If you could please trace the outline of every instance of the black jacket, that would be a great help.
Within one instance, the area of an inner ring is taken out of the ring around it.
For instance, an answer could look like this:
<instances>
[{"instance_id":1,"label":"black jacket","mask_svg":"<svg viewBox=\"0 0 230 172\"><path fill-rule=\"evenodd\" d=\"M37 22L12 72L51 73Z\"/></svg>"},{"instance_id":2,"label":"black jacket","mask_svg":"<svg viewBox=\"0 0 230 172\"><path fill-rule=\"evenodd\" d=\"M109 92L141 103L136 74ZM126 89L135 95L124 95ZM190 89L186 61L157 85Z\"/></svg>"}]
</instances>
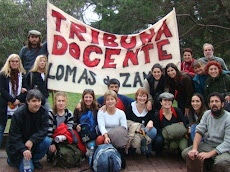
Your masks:
<instances>
[{"instance_id":1,"label":"black jacket","mask_svg":"<svg viewBox=\"0 0 230 172\"><path fill-rule=\"evenodd\" d=\"M26 141L30 140L33 142L32 153L33 151L33 147L37 145L42 142L47 135L48 127L49 126L48 122L48 118L49 116L47 111L42 107L40 107L39 111L35 113L30 112L28 109L28 105L26 104L18 108L12 117L11 125L8 137L6 146L6 150L8 157L13 164L19 165L20 162L23 156L23 152L28 149L25 146Z\"/></svg>"},{"instance_id":2,"label":"black jacket","mask_svg":"<svg viewBox=\"0 0 230 172\"><path fill-rule=\"evenodd\" d=\"M149 74L146 78L149 84L150 89L150 93L153 98L154 102L154 106L153 104L155 110L157 111L158 110L162 107L161 106L159 99L159 95L164 92L165 88L165 79L164 75L162 75L157 85L156 89L154 89L154 84L156 81L152 74Z\"/></svg>"},{"instance_id":3,"label":"black jacket","mask_svg":"<svg viewBox=\"0 0 230 172\"><path fill-rule=\"evenodd\" d=\"M8 102L14 103L17 98L21 103L24 103L26 98L26 92L24 93L22 93L18 96L14 98L9 93L9 87L10 77L6 77L4 73L1 73L0 76L0 123L1 125L5 125L7 120L7 108ZM22 76L22 88L26 88L27 89L28 87L26 81L24 73Z\"/></svg>"},{"instance_id":4,"label":"black jacket","mask_svg":"<svg viewBox=\"0 0 230 172\"><path fill-rule=\"evenodd\" d=\"M26 77L27 82L29 89L32 89L36 87L44 96L46 98L48 98L49 94L47 86L47 79L46 77L44 81L43 78L42 80L41 73L37 72L32 72L32 82L31 84L31 79L30 74L31 72L29 72Z\"/></svg>"}]
</instances>

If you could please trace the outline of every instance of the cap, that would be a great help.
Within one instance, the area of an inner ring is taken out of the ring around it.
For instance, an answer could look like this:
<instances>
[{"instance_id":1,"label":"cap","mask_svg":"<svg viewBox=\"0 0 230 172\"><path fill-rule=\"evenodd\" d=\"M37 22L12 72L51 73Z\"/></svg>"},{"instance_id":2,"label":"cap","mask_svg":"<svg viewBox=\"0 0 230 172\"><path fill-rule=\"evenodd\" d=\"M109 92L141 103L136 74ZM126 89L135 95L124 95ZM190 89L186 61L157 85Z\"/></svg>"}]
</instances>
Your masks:
<instances>
[{"instance_id":1,"label":"cap","mask_svg":"<svg viewBox=\"0 0 230 172\"><path fill-rule=\"evenodd\" d=\"M160 93L159 99L160 101L164 99L171 100L173 101L174 99L174 95L170 93L166 92L165 92L161 94Z\"/></svg>"},{"instance_id":2,"label":"cap","mask_svg":"<svg viewBox=\"0 0 230 172\"><path fill-rule=\"evenodd\" d=\"M31 35L35 35L40 36L41 34L39 31L35 30L30 30L28 33L28 37Z\"/></svg>"}]
</instances>

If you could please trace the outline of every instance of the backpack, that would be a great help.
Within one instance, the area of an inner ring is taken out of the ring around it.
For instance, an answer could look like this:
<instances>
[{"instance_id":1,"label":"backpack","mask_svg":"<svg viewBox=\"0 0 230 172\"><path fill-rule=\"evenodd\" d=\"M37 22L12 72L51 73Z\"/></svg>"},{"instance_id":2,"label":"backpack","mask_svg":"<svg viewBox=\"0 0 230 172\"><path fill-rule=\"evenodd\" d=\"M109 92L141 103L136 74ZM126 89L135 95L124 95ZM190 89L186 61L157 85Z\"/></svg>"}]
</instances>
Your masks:
<instances>
[{"instance_id":1,"label":"backpack","mask_svg":"<svg viewBox=\"0 0 230 172\"><path fill-rule=\"evenodd\" d=\"M121 157L119 153L115 147L114 148L112 144L101 144L103 145L99 145L95 152L93 156L92 163L92 167L95 172L119 172L117 171L121 170Z\"/></svg>"},{"instance_id":2,"label":"backpack","mask_svg":"<svg viewBox=\"0 0 230 172\"><path fill-rule=\"evenodd\" d=\"M65 168L68 168L79 167L82 161L82 155L81 151L76 147L78 146L74 144L70 144L66 141L59 143L55 146L57 146L57 153L54 158L54 161L53 166Z\"/></svg>"},{"instance_id":3,"label":"backpack","mask_svg":"<svg viewBox=\"0 0 230 172\"><path fill-rule=\"evenodd\" d=\"M81 115L80 119L79 120L79 121L81 128L80 134L83 142L86 142L90 140L95 140L97 138L96 125L94 117L92 111L87 111L85 114Z\"/></svg>"}]
</instances>

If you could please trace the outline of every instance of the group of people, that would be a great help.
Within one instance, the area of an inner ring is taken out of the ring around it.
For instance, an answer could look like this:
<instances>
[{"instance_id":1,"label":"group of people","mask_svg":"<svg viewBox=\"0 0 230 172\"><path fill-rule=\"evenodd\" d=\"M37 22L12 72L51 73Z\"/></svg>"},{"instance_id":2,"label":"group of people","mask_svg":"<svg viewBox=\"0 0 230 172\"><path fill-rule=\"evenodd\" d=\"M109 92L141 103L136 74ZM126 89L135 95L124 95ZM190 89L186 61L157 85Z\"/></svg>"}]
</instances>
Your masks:
<instances>
[{"instance_id":1,"label":"group of people","mask_svg":"<svg viewBox=\"0 0 230 172\"><path fill-rule=\"evenodd\" d=\"M123 169L125 166L125 154L134 154L139 147L142 154L151 157L154 150L158 156L165 150L180 150L184 159L188 156L192 159L198 158L203 161L210 158L214 160L214 168L220 171L230 171L230 115L225 105L230 101L230 78L227 67L222 59L213 55L214 49L211 44L204 44L204 57L197 60L192 58L193 54L190 48L184 49L183 54L184 60L181 64L181 70L174 64L169 62L164 69L160 64L154 64L149 74L145 79L143 88L139 88L135 94L135 99L119 94L120 82L116 79L111 79L108 84L108 89L103 96L96 99L94 89L85 89L82 94L82 98L73 113L66 108L68 100L65 92L57 92L54 100L54 106L51 110L48 99L47 78L48 55L46 43L41 44L41 33L35 30L30 30L28 36L28 45L22 49L19 55L15 54L10 55L0 72L0 147L7 119L11 117L11 124L6 147L8 157L7 161L9 165L16 167L24 171L23 159L29 160L32 168L42 169L42 165L38 161L47 154L47 160L52 161L57 151L58 144L55 140L55 136L66 131L65 139L70 143L74 143L73 138L69 136L69 132L73 130L81 137L81 141L88 151L93 143L96 146L110 143L115 145L113 130L117 129L115 133L117 139L124 140L126 143L116 147L121 156ZM176 98L178 107L171 106ZM78 144L79 149L84 153L88 153ZM86 126L87 121L91 124ZM128 139L123 138L126 134Z\"/></svg>"}]
</instances>

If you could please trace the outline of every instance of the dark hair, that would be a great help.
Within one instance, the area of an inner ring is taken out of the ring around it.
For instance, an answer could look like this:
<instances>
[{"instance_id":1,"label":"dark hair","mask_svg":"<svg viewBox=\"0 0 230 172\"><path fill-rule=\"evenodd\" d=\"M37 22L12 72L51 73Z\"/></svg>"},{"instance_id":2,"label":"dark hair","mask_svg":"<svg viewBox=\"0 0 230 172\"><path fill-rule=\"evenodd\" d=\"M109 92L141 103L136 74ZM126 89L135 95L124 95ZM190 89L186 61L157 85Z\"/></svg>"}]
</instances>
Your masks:
<instances>
[{"instance_id":1,"label":"dark hair","mask_svg":"<svg viewBox=\"0 0 230 172\"><path fill-rule=\"evenodd\" d=\"M151 69L152 72L155 68L159 68L163 73L163 69L162 66L158 63L157 63L153 65Z\"/></svg>"},{"instance_id":2,"label":"dark hair","mask_svg":"<svg viewBox=\"0 0 230 172\"><path fill-rule=\"evenodd\" d=\"M110 79L108 83L108 87L112 84L118 84L119 88L120 86L120 82L115 78L111 78L113 79Z\"/></svg>"},{"instance_id":3,"label":"dark hair","mask_svg":"<svg viewBox=\"0 0 230 172\"><path fill-rule=\"evenodd\" d=\"M32 89L28 91L26 98L27 101L29 101L35 97L37 99L42 100L43 96L41 92L37 89Z\"/></svg>"},{"instance_id":4,"label":"dark hair","mask_svg":"<svg viewBox=\"0 0 230 172\"><path fill-rule=\"evenodd\" d=\"M193 55L193 52L191 48L185 48L183 51L183 54L186 52L192 53L190 54Z\"/></svg>"},{"instance_id":5,"label":"dark hair","mask_svg":"<svg viewBox=\"0 0 230 172\"><path fill-rule=\"evenodd\" d=\"M224 96L220 93L216 92L211 93L208 97L208 103L210 103L210 101L211 97L212 97L216 96L220 99L221 103L225 102Z\"/></svg>"},{"instance_id":6,"label":"dark hair","mask_svg":"<svg viewBox=\"0 0 230 172\"><path fill-rule=\"evenodd\" d=\"M190 106L189 111L189 116L191 116L195 122L193 122L189 124L192 125L194 123L198 124L200 121L204 113L207 109L206 105L205 104L204 98L200 93L196 93L192 95L191 101L192 103L192 98L195 96L199 97L199 98L201 102L201 106L198 114L197 115L198 119L195 121L195 117L194 115L195 111L192 106Z\"/></svg>"},{"instance_id":7,"label":"dark hair","mask_svg":"<svg viewBox=\"0 0 230 172\"><path fill-rule=\"evenodd\" d=\"M29 40L29 39L31 35L28 36L27 44L27 48L30 49L32 48L32 45L30 41ZM41 41L41 37L39 36L38 35L39 39L39 42L38 40L37 47L35 48L40 49L42 45Z\"/></svg>"},{"instance_id":8,"label":"dark hair","mask_svg":"<svg viewBox=\"0 0 230 172\"><path fill-rule=\"evenodd\" d=\"M219 70L220 75L223 71L220 63L215 61L209 61L206 66L205 69L206 74L208 74L209 67L213 65L217 66L217 67Z\"/></svg>"},{"instance_id":9,"label":"dark hair","mask_svg":"<svg viewBox=\"0 0 230 172\"><path fill-rule=\"evenodd\" d=\"M181 79L181 77L185 74L186 74L185 72L181 72L174 63L169 63L166 65L165 72L166 86L169 87L170 87L175 84L178 84ZM167 70L170 66L171 67L176 70L176 73L175 80L172 78L167 74Z\"/></svg>"},{"instance_id":10,"label":"dark hair","mask_svg":"<svg viewBox=\"0 0 230 172\"><path fill-rule=\"evenodd\" d=\"M84 101L84 97L87 93L88 94L92 95L93 99L93 101L91 105L90 106L89 110L94 111L94 110L98 110L98 103L97 103L95 95L94 90L90 89L85 89L83 92L80 104L81 104L81 108L82 112L88 111L87 110L87 109L86 105Z\"/></svg>"}]
</instances>

